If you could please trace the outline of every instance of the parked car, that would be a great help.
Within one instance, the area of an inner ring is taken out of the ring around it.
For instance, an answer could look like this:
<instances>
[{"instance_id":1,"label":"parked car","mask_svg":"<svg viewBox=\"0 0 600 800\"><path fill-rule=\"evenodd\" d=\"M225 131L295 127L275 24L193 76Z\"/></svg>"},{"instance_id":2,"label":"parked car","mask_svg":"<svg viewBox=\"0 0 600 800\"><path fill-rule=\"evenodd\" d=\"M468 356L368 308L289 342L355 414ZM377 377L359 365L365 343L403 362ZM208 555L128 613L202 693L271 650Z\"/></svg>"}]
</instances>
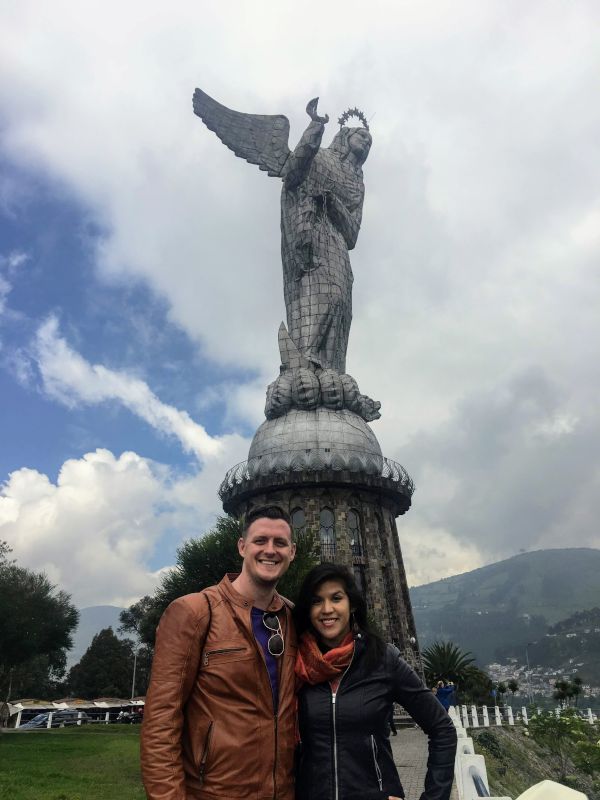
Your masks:
<instances>
[{"instance_id":1,"label":"parked car","mask_svg":"<svg viewBox=\"0 0 600 800\"><path fill-rule=\"evenodd\" d=\"M66 709L52 712L52 718L51 727L54 728L65 726L76 725L80 718L82 725L89 721L89 717L85 712L79 712L75 710ZM18 730L46 728L48 723L49 712L45 712L37 715L33 718L21 725ZM78 717L81 713L81 718Z\"/></svg>"}]
</instances>

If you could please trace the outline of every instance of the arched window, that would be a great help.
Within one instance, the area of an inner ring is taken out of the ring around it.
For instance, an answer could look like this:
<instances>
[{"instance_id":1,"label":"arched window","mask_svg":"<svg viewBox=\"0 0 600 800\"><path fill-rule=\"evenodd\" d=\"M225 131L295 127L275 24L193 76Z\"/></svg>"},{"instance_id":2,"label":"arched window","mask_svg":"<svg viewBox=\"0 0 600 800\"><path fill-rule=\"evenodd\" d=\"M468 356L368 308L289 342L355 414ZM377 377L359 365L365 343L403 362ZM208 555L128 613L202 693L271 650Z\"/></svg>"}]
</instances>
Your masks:
<instances>
[{"instance_id":1,"label":"arched window","mask_svg":"<svg viewBox=\"0 0 600 800\"><path fill-rule=\"evenodd\" d=\"M335 557L336 544L335 543L335 518L331 508L325 507L320 511L320 531L319 531L321 547L321 561L333 561Z\"/></svg>"},{"instance_id":2,"label":"arched window","mask_svg":"<svg viewBox=\"0 0 600 800\"><path fill-rule=\"evenodd\" d=\"M357 511L353 509L349 509L347 516L348 534L350 542L352 556L359 557L363 555L363 545L361 527L360 517Z\"/></svg>"},{"instance_id":3,"label":"arched window","mask_svg":"<svg viewBox=\"0 0 600 800\"><path fill-rule=\"evenodd\" d=\"M296 507L291 513L292 528L296 539L303 535L305 531L306 520L305 515L303 509Z\"/></svg>"}]
</instances>

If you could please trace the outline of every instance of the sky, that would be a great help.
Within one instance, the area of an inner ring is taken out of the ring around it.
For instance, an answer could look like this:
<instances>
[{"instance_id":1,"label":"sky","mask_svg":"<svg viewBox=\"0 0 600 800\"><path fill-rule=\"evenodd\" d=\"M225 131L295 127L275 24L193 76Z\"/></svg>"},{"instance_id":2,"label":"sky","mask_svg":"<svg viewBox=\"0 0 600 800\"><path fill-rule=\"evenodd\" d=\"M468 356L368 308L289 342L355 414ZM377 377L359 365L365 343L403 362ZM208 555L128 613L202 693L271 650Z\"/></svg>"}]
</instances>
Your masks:
<instances>
[{"instance_id":1,"label":"sky","mask_svg":"<svg viewBox=\"0 0 600 800\"><path fill-rule=\"evenodd\" d=\"M128 604L152 590L184 540L207 531L222 510L216 491L228 467L246 459L253 433L262 420L266 387L278 374L277 329L285 315L279 247L279 182L234 156L191 112L195 86L235 110L288 116L293 147L307 124L306 102L319 95L319 111L330 116L323 143L332 140L341 111L358 105L369 119L374 144L364 170L366 192L361 233L352 260L355 282L347 368L365 393L382 402L382 418L372 424L385 455L403 464L417 484L411 510L397 522L411 586L468 570L527 550L568 546L600 547L600 280L600 106L598 98L600 6L593 0L515 2L511 0L270 2L69 2L36 3L23 0L0 11L0 466L0 533L21 565L45 572L80 605Z\"/></svg>"}]
</instances>

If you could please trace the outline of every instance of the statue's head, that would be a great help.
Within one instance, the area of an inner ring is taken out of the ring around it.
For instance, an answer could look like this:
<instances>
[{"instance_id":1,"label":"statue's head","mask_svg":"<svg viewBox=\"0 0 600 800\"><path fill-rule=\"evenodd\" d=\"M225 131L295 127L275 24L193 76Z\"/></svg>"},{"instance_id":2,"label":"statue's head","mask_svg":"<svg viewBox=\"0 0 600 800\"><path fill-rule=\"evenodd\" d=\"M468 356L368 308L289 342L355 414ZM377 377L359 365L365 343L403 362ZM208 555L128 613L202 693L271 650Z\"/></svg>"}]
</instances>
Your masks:
<instances>
[{"instance_id":1,"label":"statue's head","mask_svg":"<svg viewBox=\"0 0 600 800\"><path fill-rule=\"evenodd\" d=\"M353 159L358 165L362 165L368 157L372 142L372 137L368 130L363 127L349 127L343 126L333 139L329 149L339 154L342 160L346 159L352 153Z\"/></svg>"}]
</instances>

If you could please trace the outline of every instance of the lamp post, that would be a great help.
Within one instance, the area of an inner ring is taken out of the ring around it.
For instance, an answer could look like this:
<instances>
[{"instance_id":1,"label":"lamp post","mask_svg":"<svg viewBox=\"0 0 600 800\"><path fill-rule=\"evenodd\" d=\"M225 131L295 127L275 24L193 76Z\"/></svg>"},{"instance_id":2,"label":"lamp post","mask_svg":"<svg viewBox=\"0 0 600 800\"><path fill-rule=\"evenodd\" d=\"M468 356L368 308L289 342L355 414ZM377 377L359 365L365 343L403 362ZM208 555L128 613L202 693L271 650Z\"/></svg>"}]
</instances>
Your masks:
<instances>
[{"instance_id":1,"label":"lamp post","mask_svg":"<svg viewBox=\"0 0 600 800\"><path fill-rule=\"evenodd\" d=\"M134 649L134 658L133 675L132 679L131 698L132 703L135 695L135 683L136 677L137 659L139 648Z\"/></svg>"}]
</instances>

